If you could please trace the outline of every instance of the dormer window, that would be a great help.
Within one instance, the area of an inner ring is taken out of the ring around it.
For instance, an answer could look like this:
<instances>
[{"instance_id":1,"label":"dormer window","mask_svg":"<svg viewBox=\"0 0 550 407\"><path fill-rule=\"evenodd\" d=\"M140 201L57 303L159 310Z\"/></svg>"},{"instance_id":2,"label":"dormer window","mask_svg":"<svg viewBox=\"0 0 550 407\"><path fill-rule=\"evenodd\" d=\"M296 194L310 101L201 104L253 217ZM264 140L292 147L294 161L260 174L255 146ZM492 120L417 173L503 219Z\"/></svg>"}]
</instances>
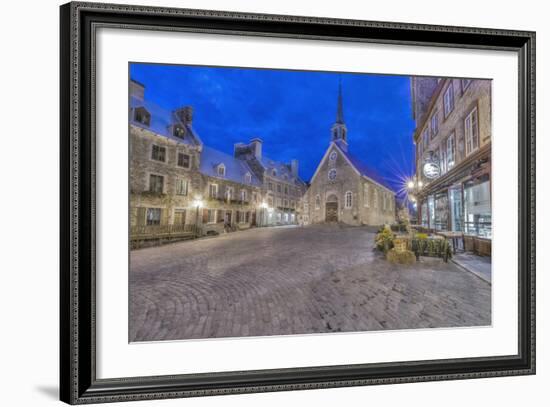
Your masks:
<instances>
[{"instance_id":1,"label":"dormer window","mask_svg":"<svg viewBox=\"0 0 550 407\"><path fill-rule=\"evenodd\" d=\"M251 174L247 172L245 175L245 183L250 184L251 182Z\"/></svg>"},{"instance_id":2,"label":"dormer window","mask_svg":"<svg viewBox=\"0 0 550 407\"><path fill-rule=\"evenodd\" d=\"M185 135L185 130L182 126L176 125L173 129L173 133L174 137L180 138L183 139Z\"/></svg>"},{"instance_id":3,"label":"dormer window","mask_svg":"<svg viewBox=\"0 0 550 407\"><path fill-rule=\"evenodd\" d=\"M225 174L226 169L224 164L222 163L217 166L217 175L222 177L226 175Z\"/></svg>"},{"instance_id":4,"label":"dormer window","mask_svg":"<svg viewBox=\"0 0 550 407\"><path fill-rule=\"evenodd\" d=\"M273 169L272 172L272 176L276 177L277 176L277 172L276 169Z\"/></svg>"},{"instance_id":5,"label":"dormer window","mask_svg":"<svg viewBox=\"0 0 550 407\"><path fill-rule=\"evenodd\" d=\"M151 114L143 107L139 107L135 109L134 114L134 120L137 122L142 124L146 126L150 126L151 118Z\"/></svg>"}]
</instances>

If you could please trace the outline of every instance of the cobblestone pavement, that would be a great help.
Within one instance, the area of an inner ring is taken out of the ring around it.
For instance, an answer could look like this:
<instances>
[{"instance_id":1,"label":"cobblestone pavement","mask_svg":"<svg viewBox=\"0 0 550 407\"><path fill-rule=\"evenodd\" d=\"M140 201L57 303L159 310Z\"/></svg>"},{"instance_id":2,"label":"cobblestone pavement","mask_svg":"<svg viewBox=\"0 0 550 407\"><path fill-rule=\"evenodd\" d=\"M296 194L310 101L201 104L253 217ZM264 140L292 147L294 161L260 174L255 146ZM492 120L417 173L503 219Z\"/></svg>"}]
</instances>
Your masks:
<instances>
[{"instance_id":1,"label":"cobblestone pavement","mask_svg":"<svg viewBox=\"0 0 550 407\"><path fill-rule=\"evenodd\" d=\"M490 325L491 285L450 262L446 264L440 259L424 259L412 266L392 265L385 261L382 255L374 250L374 234L364 227L320 226L256 229L211 238L131 251L130 292L130 341L147 341L198 338L275 335L414 328L474 326Z\"/></svg>"}]
</instances>

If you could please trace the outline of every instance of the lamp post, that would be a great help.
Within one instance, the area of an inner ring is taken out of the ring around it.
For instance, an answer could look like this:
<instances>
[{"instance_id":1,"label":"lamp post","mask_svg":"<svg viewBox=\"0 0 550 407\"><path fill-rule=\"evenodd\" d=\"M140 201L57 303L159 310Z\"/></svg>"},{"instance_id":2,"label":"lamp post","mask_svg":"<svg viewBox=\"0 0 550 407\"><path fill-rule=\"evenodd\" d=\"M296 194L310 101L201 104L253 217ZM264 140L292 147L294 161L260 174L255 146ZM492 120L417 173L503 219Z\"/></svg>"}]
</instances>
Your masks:
<instances>
[{"instance_id":1,"label":"lamp post","mask_svg":"<svg viewBox=\"0 0 550 407\"><path fill-rule=\"evenodd\" d=\"M196 197L194 201L193 202L193 206L195 206L196 210L195 228L196 228L195 234L198 236L199 230L199 209L203 206L203 202L201 197Z\"/></svg>"},{"instance_id":2,"label":"lamp post","mask_svg":"<svg viewBox=\"0 0 550 407\"><path fill-rule=\"evenodd\" d=\"M410 202L412 202L414 208L417 209L417 197L420 193L424 185L423 184L422 180L418 179L416 175L409 179L406 184L407 190L407 194ZM419 215L417 210L417 222L420 223Z\"/></svg>"}]
</instances>

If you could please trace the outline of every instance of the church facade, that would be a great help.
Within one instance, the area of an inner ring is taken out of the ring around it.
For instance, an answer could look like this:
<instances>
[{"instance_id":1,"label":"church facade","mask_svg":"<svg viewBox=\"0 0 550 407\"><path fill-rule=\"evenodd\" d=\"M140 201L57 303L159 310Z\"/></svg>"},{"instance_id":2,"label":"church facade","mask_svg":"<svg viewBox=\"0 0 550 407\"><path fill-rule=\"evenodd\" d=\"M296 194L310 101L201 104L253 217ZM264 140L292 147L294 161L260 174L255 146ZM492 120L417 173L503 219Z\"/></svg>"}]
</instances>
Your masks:
<instances>
[{"instance_id":1,"label":"church facade","mask_svg":"<svg viewBox=\"0 0 550 407\"><path fill-rule=\"evenodd\" d=\"M308 213L306 223L319 223L338 222L353 225L381 225L395 223L395 192L385 184L383 180L354 155L350 151L348 144L348 131L344 120L341 84L340 84L336 120L332 127L329 145L312 178L304 199L304 213Z\"/></svg>"}]
</instances>

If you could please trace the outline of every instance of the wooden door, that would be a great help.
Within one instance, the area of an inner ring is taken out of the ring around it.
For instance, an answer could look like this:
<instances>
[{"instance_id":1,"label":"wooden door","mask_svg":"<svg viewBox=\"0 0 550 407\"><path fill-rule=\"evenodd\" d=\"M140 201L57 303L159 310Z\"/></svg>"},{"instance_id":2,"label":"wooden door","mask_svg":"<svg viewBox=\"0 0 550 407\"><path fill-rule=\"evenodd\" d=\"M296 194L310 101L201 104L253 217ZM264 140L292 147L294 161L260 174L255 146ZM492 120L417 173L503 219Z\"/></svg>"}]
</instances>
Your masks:
<instances>
[{"instance_id":1,"label":"wooden door","mask_svg":"<svg viewBox=\"0 0 550 407\"><path fill-rule=\"evenodd\" d=\"M336 202L327 202L326 205L326 222L337 222L338 220L338 203Z\"/></svg>"}]
</instances>

